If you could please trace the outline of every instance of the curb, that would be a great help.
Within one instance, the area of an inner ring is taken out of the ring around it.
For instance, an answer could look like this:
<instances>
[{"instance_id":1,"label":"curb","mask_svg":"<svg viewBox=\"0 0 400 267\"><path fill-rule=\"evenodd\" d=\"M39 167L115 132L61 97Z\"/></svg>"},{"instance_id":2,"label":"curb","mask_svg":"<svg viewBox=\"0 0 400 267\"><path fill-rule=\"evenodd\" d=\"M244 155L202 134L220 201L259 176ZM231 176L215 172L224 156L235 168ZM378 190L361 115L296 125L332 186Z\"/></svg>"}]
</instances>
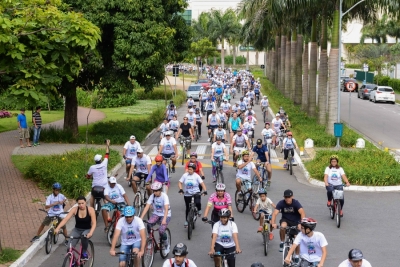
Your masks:
<instances>
[{"instance_id":1,"label":"curb","mask_svg":"<svg viewBox=\"0 0 400 267\"><path fill-rule=\"evenodd\" d=\"M45 245L45 240L47 236L48 230L42 234L38 242L33 242L33 243L16 261L9 266L11 267L21 267L25 266L30 259ZM121 160L108 174L110 176L113 174L124 165L125 161ZM69 233L73 228L73 222L72 224L71 222L69 226L67 223L67 229ZM90 192L86 195L86 199L89 200L91 196ZM61 244L62 246L62 242L57 244L53 245L54 249L57 247ZM76 206L76 204L72 206L72 207L68 212L74 207ZM43 255L47 257L47 254Z\"/></svg>"}]
</instances>

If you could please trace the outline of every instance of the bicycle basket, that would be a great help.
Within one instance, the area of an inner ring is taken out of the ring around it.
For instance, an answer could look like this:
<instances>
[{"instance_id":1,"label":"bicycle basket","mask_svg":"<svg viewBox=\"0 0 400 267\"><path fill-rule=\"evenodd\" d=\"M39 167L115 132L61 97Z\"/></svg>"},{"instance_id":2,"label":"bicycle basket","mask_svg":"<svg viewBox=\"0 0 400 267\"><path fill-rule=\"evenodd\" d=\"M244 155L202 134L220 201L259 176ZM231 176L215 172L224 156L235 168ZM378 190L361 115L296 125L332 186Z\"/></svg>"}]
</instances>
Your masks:
<instances>
[{"instance_id":1,"label":"bicycle basket","mask_svg":"<svg viewBox=\"0 0 400 267\"><path fill-rule=\"evenodd\" d=\"M336 199L343 199L344 197L344 191L340 190L333 190L333 198Z\"/></svg>"}]
</instances>

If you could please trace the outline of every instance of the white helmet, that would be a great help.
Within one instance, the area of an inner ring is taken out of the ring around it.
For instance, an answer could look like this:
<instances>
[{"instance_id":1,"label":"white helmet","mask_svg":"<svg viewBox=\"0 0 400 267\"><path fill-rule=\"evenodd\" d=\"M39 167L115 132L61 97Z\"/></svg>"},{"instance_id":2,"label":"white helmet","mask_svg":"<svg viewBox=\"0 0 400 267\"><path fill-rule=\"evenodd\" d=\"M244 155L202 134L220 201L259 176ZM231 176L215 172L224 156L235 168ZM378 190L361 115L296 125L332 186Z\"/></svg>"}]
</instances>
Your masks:
<instances>
[{"instance_id":1,"label":"white helmet","mask_svg":"<svg viewBox=\"0 0 400 267\"><path fill-rule=\"evenodd\" d=\"M137 153L143 153L143 149L142 148L138 148L137 151Z\"/></svg>"},{"instance_id":2,"label":"white helmet","mask_svg":"<svg viewBox=\"0 0 400 267\"><path fill-rule=\"evenodd\" d=\"M225 184L221 183L218 183L218 185L217 183L215 188L218 192L218 190L223 190L224 192L226 188Z\"/></svg>"},{"instance_id":3,"label":"white helmet","mask_svg":"<svg viewBox=\"0 0 400 267\"><path fill-rule=\"evenodd\" d=\"M278 114L277 112L275 116L280 116L279 112Z\"/></svg>"},{"instance_id":4,"label":"white helmet","mask_svg":"<svg viewBox=\"0 0 400 267\"><path fill-rule=\"evenodd\" d=\"M162 186L163 186L161 182L155 181L156 182L152 183L151 188L151 190L156 190L154 191L161 190Z\"/></svg>"}]
</instances>

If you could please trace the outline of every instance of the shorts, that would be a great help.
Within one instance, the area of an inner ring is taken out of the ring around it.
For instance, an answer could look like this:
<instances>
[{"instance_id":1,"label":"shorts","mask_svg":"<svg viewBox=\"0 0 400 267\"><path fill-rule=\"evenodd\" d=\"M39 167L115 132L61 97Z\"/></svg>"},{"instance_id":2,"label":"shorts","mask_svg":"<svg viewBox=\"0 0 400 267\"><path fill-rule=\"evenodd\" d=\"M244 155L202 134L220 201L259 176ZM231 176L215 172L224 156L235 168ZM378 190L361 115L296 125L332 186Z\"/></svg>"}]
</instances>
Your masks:
<instances>
[{"instance_id":1,"label":"shorts","mask_svg":"<svg viewBox=\"0 0 400 267\"><path fill-rule=\"evenodd\" d=\"M115 209L116 209L117 206L114 204L110 202L109 202L105 204L100 208L103 210L111 211ZM125 202L122 203L126 204ZM122 211L121 208L120 211Z\"/></svg>"},{"instance_id":2,"label":"shorts","mask_svg":"<svg viewBox=\"0 0 400 267\"><path fill-rule=\"evenodd\" d=\"M226 254L234 252L236 250L236 246L235 246L228 248L224 248L221 244L217 243L215 243L214 249L216 253L220 252L222 254ZM235 254L231 254L231 255L226 256L226 259L233 259L235 258Z\"/></svg>"},{"instance_id":3,"label":"shorts","mask_svg":"<svg viewBox=\"0 0 400 267\"><path fill-rule=\"evenodd\" d=\"M138 248L140 250L141 245L141 241L138 241L131 245L127 245L121 244L120 250L121 252L125 252L125 254L123 254L119 255L119 262L126 262L127 254L131 252L134 248Z\"/></svg>"},{"instance_id":4,"label":"shorts","mask_svg":"<svg viewBox=\"0 0 400 267\"><path fill-rule=\"evenodd\" d=\"M104 196L104 187L100 186L94 186L93 188L92 186L91 195L95 198L102 198L103 200Z\"/></svg>"},{"instance_id":5,"label":"shorts","mask_svg":"<svg viewBox=\"0 0 400 267\"><path fill-rule=\"evenodd\" d=\"M42 225L46 226L50 225L50 224L52 221L52 217L46 216L43 221L42 224ZM58 221L57 225L61 222L63 218L59 217L58 218L57 217ZM65 225L61 228L64 229L66 228L66 225Z\"/></svg>"},{"instance_id":6,"label":"shorts","mask_svg":"<svg viewBox=\"0 0 400 267\"><path fill-rule=\"evenodd\" d=\"M172 130L175 134L178 130L179 129L170 129L171 132Z\"/></svg>"},{"instance_id":7,"label":"shorts","mask_svg":"<svg viewBox=\"0 0 400 267\"><path fill-rule=\"evenodd\" d=\"M236 179L240 179L243 184L244 182L244 184L246 188L246 190L247 190L251 188L251 180L240 177L236 177Z\"/></svg>"},{"instance_id":8,"label":"shorts","mask_svg":"<svg viewBox=\"0 0 400 267\"><path fill-rule=\"evenodd\" d=\"M19 131L19 133L20 137L18 137L22 140L23 139L29 139L30 137L29 129L27 128L21 128Z\"/></svg>"},{"instance_id":9,"label":"shorts","mask_svg":"<svg viewBox=\"0 0 400 267\"><path fill-rule=\"evenodd\" d=\"M218 128L218 125L210 125L209 124L208 129L213 129L211 130L216 129Z\"/></svg>"},{"instance_id":10,"label":"shorts","mask_svg":"<svg viewBox=\"0 0 400 267\"><path fill-rule=\"evenodd\" d=\"M134 176L134 177L138 177L139 179L143 179L147 178L148 174L143 173L139 172L136 172Z\"/></svg>"},{"instance_id":11,"label":"shorts","mask_svg":"<svg viewBox=\"0 0 400 267\"><path fill-rule=\"evenodd\" d=\"M283 223L281 222L286 222L287 226L293 227L291 226L297 226L299 223L289 220L288 220L284 218L280 218L282 219L278 222L281 224ZM293 235L294 236L298 234L299 232L299 230L297 229L291 229L289 233L289 235Z\"/></svg>"},{"instance_id":12,"label":"shorts","mask_svg":"<svg viewBox=\"0 0 400 267\"><path fill-rule=\"evenodd\" d=\"M131 159L127 159L126 158L125 163L127 166L130 165L131 165L132 161Z\"/></svg>"},{"instance_id":13,"label":"shorts","mask_svg":"<svg viewBox=\"0 0 400 267\"><path fill-rule=\"evenodd\" d=\"M162 153L160 154L164 157L162 158L169 159L170 159L170 158L175 156L175 153L169 154Z\"/></svg>"}]
</instances>

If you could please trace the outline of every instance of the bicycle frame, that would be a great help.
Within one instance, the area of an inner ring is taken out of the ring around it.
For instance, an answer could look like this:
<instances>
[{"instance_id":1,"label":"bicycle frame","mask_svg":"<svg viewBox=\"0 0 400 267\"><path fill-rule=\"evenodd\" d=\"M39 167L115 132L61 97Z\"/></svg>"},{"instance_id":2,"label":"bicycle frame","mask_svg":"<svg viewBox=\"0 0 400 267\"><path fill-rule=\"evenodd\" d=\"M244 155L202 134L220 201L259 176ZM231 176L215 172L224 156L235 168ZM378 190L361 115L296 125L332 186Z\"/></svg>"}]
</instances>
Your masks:
<instances>
[{"instance_id":1,"label":"bicycle frame","mask_svg":"<svg viewBox=\"0 0 400 267\"><path fill-rule=\"evenodd\" d=\"M213 254L214 257L221 257L221 263L223 263L219 266L224 267L228 267L228 263L227 262L226 257L230 255L237 254L236 251L233 252L225 254L219 253L218 252Z\"/></svg>"},{"instance_id":2,"label":"bicycle frame","mask_svg":"<svg viewBox=\"0 0 400 267\"><path fill-rule=\"evenodd\" d=\"M68 255L70 258L70 264L68 265L69 267L76 266L85 266L83 265L87 262L84 260L82 260L82 251L83 247L81 242L79 250L72 246L72 242L69 243L69 248L65 257L65 259ZM87 254L88 253L89 258L92 258L94 261L93 256L95 255L91 255L91 253L88 248ZM71 236L70 239L82 239L83 236L77 237L75 237ZM75 263L74 265L72 264Z\"/></svg>"}]
</instances>

